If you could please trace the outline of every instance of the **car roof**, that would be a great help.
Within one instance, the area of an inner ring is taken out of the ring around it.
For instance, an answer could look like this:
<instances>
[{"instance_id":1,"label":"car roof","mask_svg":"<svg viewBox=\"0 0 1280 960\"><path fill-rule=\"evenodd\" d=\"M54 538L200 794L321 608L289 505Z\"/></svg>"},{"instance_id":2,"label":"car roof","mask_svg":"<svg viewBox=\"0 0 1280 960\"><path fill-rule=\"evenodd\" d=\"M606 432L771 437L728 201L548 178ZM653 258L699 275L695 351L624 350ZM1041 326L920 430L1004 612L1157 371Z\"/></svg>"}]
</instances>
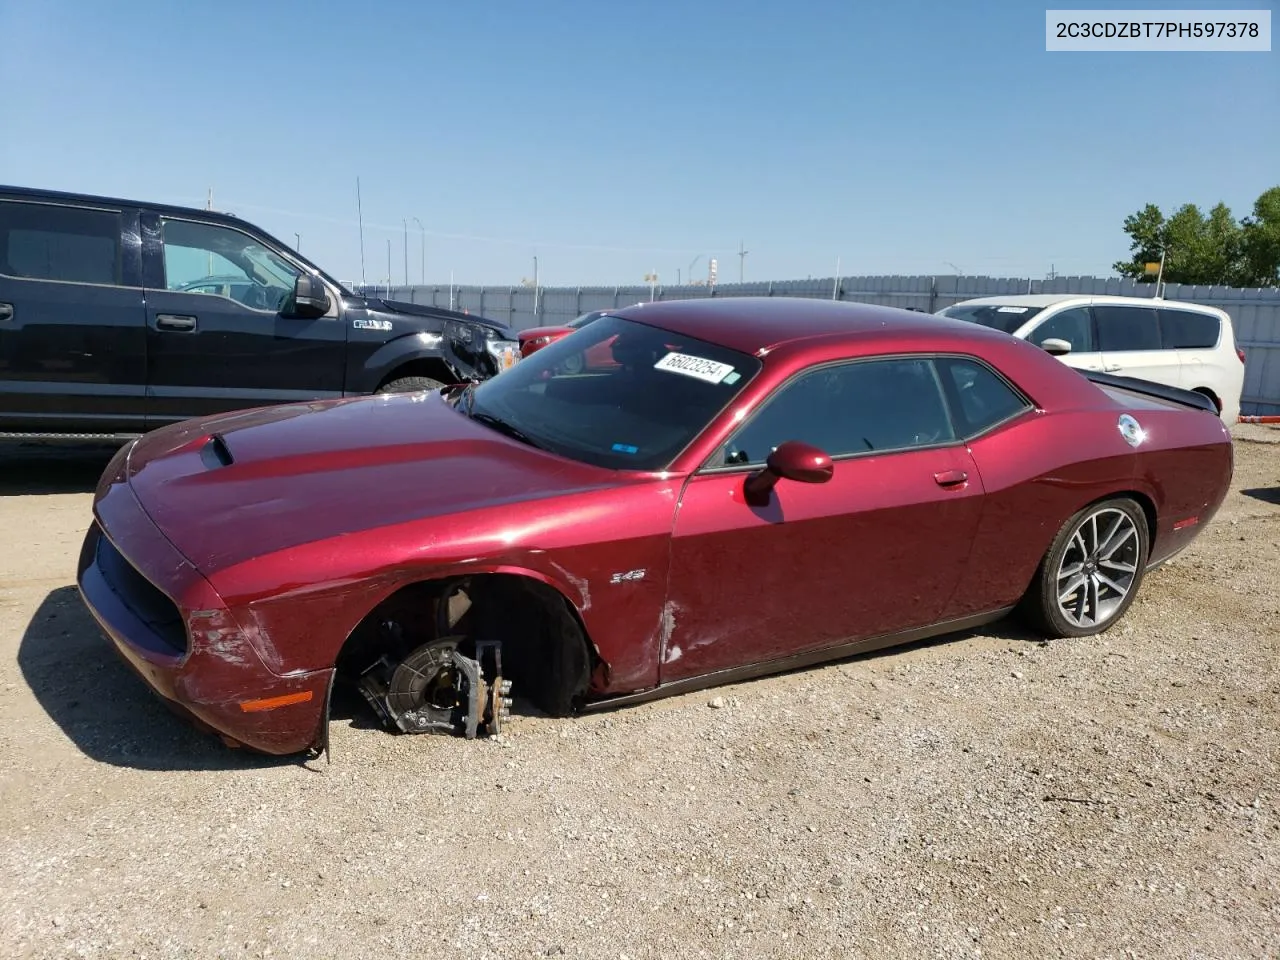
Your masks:
<instances>
[{"instance_id":1,"label":"car roof","mask_svg":"<svg viewBox=\"0 0 1280 960\"><path fill-rule=\"evenodd\" d=\"M995 336L1008 337L975 323L887 306L811 298L769 297L727 297L654 302L611 311L614 316L637 321L754 355L807 340L841 338L853 341L880 340L935 335L982 341Z\"/></svg>"},{"instance_id":2,"label":"car roof","mask_svg":"<svg viewBox=\"0 0 1280 960\"><path fill-rule=\"evenodd\" d=\"M1044 308L1068 302L1103 305L1111 304L1124 305L1139 305L1190 310L1218 314L1222 312L1216 307L1178 300L1166 300L1162 298L1067 293L1055 294L1002 295L974 298L960 301L950 306L993 306L1006 305Z\"/></svg>"}]
</instances>

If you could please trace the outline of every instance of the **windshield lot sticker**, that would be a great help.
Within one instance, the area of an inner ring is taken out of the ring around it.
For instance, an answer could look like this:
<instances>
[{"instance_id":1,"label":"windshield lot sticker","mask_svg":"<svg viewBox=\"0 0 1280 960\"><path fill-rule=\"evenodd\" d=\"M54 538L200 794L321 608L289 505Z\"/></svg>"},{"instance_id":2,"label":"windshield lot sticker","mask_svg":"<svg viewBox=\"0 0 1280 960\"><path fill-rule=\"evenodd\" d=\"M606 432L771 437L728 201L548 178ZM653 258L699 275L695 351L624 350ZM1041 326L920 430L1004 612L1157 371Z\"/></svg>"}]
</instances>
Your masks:
<instances>
[{"instance_id":1,"label":"windshield lot sticker","mask_svg":"<svg viewBox=\"0 0 1280 960\"><path fill-rule=\"evenodd\" d=\"M726 377L734 372L733 366L699 357L675 352L669 352L655 364L653 368L689 376L710 383L717 384L724 381Z\"/></svg>"},{"instance_id":2,"label":"windshield lot sticker","mask_svg":"<svg viewBox=\"0 0 1280 960\"><path fill-rule=\"evenodd\" d=\"M1019 314L1026 313L1029 308L1021 306L1001 306L997 308L997 313L1012 313Z\"/></svg>"},{"instance_id":3,"label":"windshield lot sticker","mask_svg":"<svg viewBox=\"0 0 1280 960\"><path fill-rule=\"evenodd\" d=\"M366 329L386 331L391 330L393 325L390 321L374 319L353 319L352 326L357 329Z\"/></svg>"},{"instance_id":4,"label":"windshield lot sticker","mask_svg":"<svg viewBox=\"0 0 1280 960\"><path fill-rule=\"evenodd\" d=\"M741 376L737 371L734 371L725 376L722 382L728 385L731 385L739 380Z\"/></svg>"},{"instance_id":5,"label":"windshield lot sticker","mask_svg":"<svg viewBox=\"0 0 1280 960\"><path fill-rule=\"evenodd\" d=\"M611 449L615 452L630 454L634 454L638 453L639 448L635 446L621 443L614 443Z\"/></svg>"}]
</instances>

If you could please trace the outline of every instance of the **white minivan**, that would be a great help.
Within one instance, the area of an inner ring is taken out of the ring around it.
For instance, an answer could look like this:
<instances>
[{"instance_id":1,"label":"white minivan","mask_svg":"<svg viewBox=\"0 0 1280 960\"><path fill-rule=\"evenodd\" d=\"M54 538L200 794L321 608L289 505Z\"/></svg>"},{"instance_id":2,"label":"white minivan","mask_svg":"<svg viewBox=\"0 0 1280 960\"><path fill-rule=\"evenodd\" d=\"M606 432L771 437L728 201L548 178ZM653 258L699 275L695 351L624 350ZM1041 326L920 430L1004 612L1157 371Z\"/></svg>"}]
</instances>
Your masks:
<instances>
[{"instance_id":1,"label":"white minivan","mask_svg":"<svg viewBox=\"0 0 1280 960\"><path fill-rule=\"evenodd\" d=\"M940 310L938 314L999 329L1040 346L1072 367L1138 378L1198 392L1210 397L1227 425L1237 422L1244 379L1244 352L1237 347L1229 315L1218 308L1161 299L1060 294L1054 295L998 296L970 299Z\"/></svg>"}]
</instances>

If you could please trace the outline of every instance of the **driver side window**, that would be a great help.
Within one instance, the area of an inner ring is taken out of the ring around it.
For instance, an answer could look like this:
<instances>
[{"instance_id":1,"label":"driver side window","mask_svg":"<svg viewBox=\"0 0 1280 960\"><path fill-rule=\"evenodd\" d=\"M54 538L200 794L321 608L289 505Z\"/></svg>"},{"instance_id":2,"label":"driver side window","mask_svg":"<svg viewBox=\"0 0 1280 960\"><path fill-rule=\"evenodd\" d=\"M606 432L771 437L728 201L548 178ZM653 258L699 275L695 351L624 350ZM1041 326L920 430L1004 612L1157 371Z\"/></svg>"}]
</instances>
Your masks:
<instances>
[{"instance_id":1,"label":"driver side window","mask_svg":"<svg viewBox=\"0 0 1280 960\"><path fill-rule=\"evenodd\" d=\"M1055 338L1064 340L1070 344L1073 353L1093 352L1097 350L1094 342L1092 321L1088 307L1076 307L1054 314L1040 324L1029 336L1030 341L1037 346L1042 346L1045 340Z\"/></svg>"},{"instance_id":2,"label":"driver side window","mask_svg":"<svg viewBox=\"0 0 1280 960\"><path fill-rule=\"evenodd\" d=\"M163 224L163 255L166 288L172 291L221 296L231 299L252 310L276 313L280 311L291 294L298 271L290 264L273 255L256 240L244 233L224 227L181 220L164 219Z\"/></svg>"},{"instance_id":3,"label":"driver side window","mask_svg":"<svg viewBox=\"0 0 1280 960\"><path fill-rule=\"evenodd\" d=\"M783 386L732 436L716 459L715 466L762 465L775 447L790 439L815 445L833 457L877 451L894 451L954 442L956 437L933 364L929 359L899 358L853 362L817 368Z\"/></svg>"}]
</instances>

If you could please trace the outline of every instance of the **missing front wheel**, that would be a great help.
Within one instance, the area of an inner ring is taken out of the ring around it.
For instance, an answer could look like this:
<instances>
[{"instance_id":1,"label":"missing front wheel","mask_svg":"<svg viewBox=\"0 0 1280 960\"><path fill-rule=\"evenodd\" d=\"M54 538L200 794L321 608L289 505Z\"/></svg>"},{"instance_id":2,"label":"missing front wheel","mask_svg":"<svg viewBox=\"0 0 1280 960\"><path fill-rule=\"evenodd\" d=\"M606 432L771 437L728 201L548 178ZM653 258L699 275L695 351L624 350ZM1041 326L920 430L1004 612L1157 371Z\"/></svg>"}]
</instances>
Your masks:
<instances>
[{"instance_id":1,"label":"missing front wheel","mask_svg":"<svg viewBox=\"0 0 1280 960\"><path fill-rule=\"evenodd\" d=\"M502 674L501 643L492 641L474 643L474 656L468 656L462 638L448 637L418 646L397 664L384 655L361 674L358 685L363 696L388 728L407 733L429 733L462 735L469 739L498 734L509 717L511 684Z\"/></svg>"}]
</instances>

